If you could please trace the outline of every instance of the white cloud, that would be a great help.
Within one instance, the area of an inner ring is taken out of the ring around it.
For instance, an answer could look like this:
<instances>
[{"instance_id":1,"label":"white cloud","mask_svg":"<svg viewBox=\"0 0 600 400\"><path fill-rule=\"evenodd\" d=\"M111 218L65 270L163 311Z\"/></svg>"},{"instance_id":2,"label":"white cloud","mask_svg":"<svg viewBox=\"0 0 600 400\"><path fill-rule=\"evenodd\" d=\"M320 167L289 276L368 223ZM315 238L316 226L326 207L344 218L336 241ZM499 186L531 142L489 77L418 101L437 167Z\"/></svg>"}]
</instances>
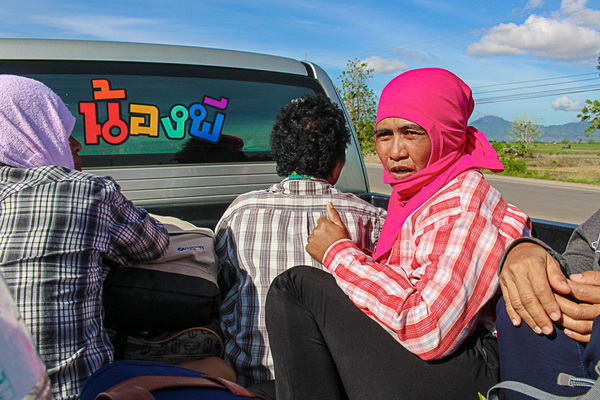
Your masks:
<instances>
[{"instance_id":1,"label":"white cloud","mask_svg":"<svg viewBox=\"0 0 600 400\"><path fill-rule=\"evenodd\" d=\"M550 18L531 14L521 26L514 23L500 24L494 27L476 43L468 46L466 54L477 56L514 55L530 54L536 57L541 58L574 62L584 60L596 59L600 50L600 12L584 8L587 0L580 0L575 3L569 2L561 7L561 11ZM566 15L561 20L557 17L561 15Z\"/></svg>"},{"instance_id":2,"label":"white cloud","mask_svg":"<svg viewBox=\"0 0 600 400\"><path fill-rule=\"evenodd\" d=\"M527 5L526 7L527 9L532 8L539 7L543 2L543 0L530 0Z\"/></svg>"},{"instance_id":3,"label":"white cloud","mask_svg":"<svg viewBox=\"0 0 600 400\"><path fill-rule=\"evenodd\" d=\"M564 14L568 15L567 17L571 23L593 29L600 29L600 11L596 11L585 7L587 0L563 0L560 11L552 13L552 17L557 18Z\"/></svg>"},{"instance_id":4,"label":"white cloud","mask_svg":"<svg viewBox=\"0 0 600 400\"><path fill-rule=\"evenodd\" d=\"M399 60L389 59L385 59L377 56L373 56L364 60L368 65L369 67L373 68L375 73L390 74L402 72L408 70L409 66L405 63Z\"/></svg>"},{"instance_id":5,"label":"white cloud","mask_svg":"<svg viewBox=\"0 0 600 400\"><path fill-rule=\"evenodd\" d=\"M564 95L551 102L552 107L554 110L569 111L581 111L584 105L583 102L578 101L576 102L571 99L566 95Z\"/></svg>"}]
</instances>

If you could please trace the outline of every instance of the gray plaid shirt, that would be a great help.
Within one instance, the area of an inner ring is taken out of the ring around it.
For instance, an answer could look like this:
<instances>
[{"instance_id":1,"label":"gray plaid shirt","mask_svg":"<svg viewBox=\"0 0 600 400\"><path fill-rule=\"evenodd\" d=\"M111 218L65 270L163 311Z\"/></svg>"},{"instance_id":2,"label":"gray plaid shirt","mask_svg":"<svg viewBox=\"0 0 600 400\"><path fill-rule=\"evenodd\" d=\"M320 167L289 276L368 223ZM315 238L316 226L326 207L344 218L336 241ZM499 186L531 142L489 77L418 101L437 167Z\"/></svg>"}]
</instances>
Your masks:
<instances>
[{"instance_id":1,"label":"gray plaid shirt","mask_svg":"<svg viewBox=\"0 0 600 400\"><path fill-rule=\"evenodd\" d=\"M162 225L150 217L145 210L136 207L123 196L118 185L109 177L100 177L56 166L22 169L0 165L0 270L13 294L17 305L47 367L56 399L77 399L81 386L93 371L112 360L112 346L102 325L102 284L110 265L129 265L157 258L167 249L168 237Z\"/></svg>"},{"instance_id":2,"label":"gray plaid shirt","mask_svg":"<svg viewBox=\"0 0 600 400\"><path fill-rule=\"evenodd\" d=\"M310 265L323 269L322 265L313 260L305 250L307 239L320 217L327 216L326 204L331 201L345 223L352 240L362 249L373 250L377 241L387 213L352 194L342 192L323 180L313 179L285 179L266 190L255 191L240 195L227 209L216 228L217 240L216 250L225 276L228 266L232 266L237 276L236 282L226 296L220 309L221 325L225 338L225 360L236 368L238 375L238 382L243 385L273 379L273 363L268 341L264 312L267 291L273 279L283 271L297 265Z\"/></svg>"}]
</instances>

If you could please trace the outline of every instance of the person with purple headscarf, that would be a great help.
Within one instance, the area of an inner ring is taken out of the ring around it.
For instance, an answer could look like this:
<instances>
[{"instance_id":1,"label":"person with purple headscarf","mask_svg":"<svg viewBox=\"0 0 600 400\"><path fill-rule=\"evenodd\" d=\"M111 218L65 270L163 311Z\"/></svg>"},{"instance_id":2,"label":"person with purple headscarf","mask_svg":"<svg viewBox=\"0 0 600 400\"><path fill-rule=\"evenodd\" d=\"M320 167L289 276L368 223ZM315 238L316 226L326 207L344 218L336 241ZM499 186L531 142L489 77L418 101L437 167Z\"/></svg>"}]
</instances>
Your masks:
<instances>
[{"instance_id":1,"label":"person with purple headscarf","mask_svg":"<svg viewBox=\"0 0 600 400\"><path fill-rule=\"evenodd\" d=\"M528 216L505 200L483 177L481 168L499 172L503 166L483 133L467 124L474 106L470 88L452 72L436 68L410 70L394 78L384 89L379 101L374 137L376 150L384 168L385 182L393 186L387 216L374 256L366 255L349 239L344 225L332 205L328 207L328 218L321 218L305 249L332 273L297 266L279 276L271 286L267 301L267 322L275 364L277 399L430 399L440 397L447 399L476 399L499 380L498 349L495 337L493 312L498 291L497 264L504 249L516 238L530 235L531 224Z\"/></svg>"},{"instance_id":2,"label":"person with purple headscarf","mask_svg":"<svg viewBox=\"0 0 600 400\"><path fill-rule=\"evenodd\" d=\"M32 79L13 75L0 75L0 272L11 290L18 308L31 333L40 355L46 365L56 399L77 399L82 385L93 371L112 360L113 349L102 323L102 285L110 266L140 263L156 259L165 252L169 241L165 228L144 210L136 207L124 197L115 181L108 177L100 177L79 171L81 144L71 136L76 120L57 94L42 83Z\"/></svg>"}]
</instances>

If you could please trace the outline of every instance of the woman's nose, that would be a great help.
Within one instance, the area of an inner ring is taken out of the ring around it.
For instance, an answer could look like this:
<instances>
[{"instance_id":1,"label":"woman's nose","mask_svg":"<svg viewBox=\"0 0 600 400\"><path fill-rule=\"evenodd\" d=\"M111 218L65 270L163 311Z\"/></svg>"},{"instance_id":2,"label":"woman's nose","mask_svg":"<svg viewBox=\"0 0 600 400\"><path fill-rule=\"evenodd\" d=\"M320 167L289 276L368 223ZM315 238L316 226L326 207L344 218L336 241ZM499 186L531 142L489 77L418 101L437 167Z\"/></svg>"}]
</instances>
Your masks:
<instances>
[{"instance_id":1,"label":"woman's nose","mask_svg":"<svg viewBox=\"0 0 600 400\"><path fill-rule=\"evenodd\" d=\"M390 152L390 158L396 160L404 158L406 158L408 154L406 148L404 139L399 135L394 135L394 138Z\"/></svg>"}]
</instances>

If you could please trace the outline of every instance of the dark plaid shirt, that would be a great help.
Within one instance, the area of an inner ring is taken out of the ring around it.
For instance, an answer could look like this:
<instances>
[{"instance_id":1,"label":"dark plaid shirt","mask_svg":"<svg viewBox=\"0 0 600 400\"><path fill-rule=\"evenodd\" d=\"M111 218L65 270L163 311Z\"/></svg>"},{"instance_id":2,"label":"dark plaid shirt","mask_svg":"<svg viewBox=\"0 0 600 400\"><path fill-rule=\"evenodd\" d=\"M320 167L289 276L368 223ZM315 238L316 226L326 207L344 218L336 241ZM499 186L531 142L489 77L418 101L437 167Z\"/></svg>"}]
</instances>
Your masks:
<instances>
[{"instance_id":1,"label":"dark plaid shirt","mask_svg":"<svg viewBox=\"0 0 600 400\"><path fill-rule=\"evenodd\" d=\"M145 210L136 207L122 195L118 185L109 177L100 177L55 166L24 169L0 166L0 270L13 294L17 305L47 367L56 399L76 399L83 383L94 370L112 360L112 346L102 325L102 311L101 298L102 284L110 265L129 265L154 259L163 254L168 244L168 237L162 225L150 217Z\"/></svg>"}]
</instances>

